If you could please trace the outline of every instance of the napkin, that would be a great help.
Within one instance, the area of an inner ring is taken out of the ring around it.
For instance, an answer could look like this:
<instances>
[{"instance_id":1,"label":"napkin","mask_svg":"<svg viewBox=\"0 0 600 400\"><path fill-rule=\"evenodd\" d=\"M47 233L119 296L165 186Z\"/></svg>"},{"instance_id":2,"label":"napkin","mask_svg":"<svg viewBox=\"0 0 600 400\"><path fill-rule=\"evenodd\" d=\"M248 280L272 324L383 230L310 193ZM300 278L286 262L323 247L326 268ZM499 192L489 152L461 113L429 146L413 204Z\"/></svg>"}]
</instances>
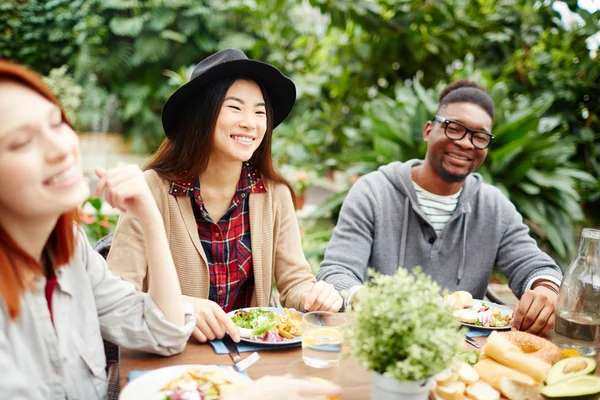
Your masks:
<instances>
[{"instance_id":1,"label":"napkin","mask_svg":"<svg viewBox=\"0 0 600 400\"><path fill-rule=\"evenodd\" d=\"M291 343L283 343L275 345L263 345L245 342L241 341L243 342L237 343L238 350L240 353L245 352L261 351L276 350L286 348L296 347L301 346L301 342ZM213 348L216 354L227 354L229 353L227 349L223 343L219 340L214 340L209 342Z\"/></svg>"},{"instance_id":2,"label":"napkin","mask_svg":"<svg viewBox=\"0 0 600 400\"><path fill-rule=\"evenodd\" d=\"M486 337L490 335L492 331L492 330L479 329L473 328L469 328L467 332L467 335L471 337Z\"/></svg>"}]
</instances>

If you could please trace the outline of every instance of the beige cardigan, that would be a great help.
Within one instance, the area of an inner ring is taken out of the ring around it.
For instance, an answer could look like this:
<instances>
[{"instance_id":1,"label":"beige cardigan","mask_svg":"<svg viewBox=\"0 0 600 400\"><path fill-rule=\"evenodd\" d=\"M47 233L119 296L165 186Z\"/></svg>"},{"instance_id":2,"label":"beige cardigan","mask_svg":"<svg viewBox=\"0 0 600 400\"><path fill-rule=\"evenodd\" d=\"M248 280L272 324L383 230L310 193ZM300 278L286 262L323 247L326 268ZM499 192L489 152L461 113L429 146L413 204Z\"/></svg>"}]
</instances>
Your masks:
<instances>
[{"instance_id":1,"label":"beige cardigan","mask_svg":"<svg viewBox=\"0 0 600 400\"><path fill-rule=\"evenodd\" d=\"M302 310L301 297L310 290L316 281L302 250L300 233L290 192L286 185L266 182L267 189L266 193L252 193L249 198L251 240L255 289L250 306L269 306L272 286L274 280L280 293L280 301L283 306ZM202 247L197 230L190 197L176 197L169 194L170 182L162 178L153 170L147 170L144 174L162 215L183 295L207 299L209 292L209 271L206 256ZM143 236L138 219L129 213L125 213L118 222L110 252L107 259L110 270L116 275L134 284L137 290L147 291L147 263Z\"/></svg>"}]
</instances>

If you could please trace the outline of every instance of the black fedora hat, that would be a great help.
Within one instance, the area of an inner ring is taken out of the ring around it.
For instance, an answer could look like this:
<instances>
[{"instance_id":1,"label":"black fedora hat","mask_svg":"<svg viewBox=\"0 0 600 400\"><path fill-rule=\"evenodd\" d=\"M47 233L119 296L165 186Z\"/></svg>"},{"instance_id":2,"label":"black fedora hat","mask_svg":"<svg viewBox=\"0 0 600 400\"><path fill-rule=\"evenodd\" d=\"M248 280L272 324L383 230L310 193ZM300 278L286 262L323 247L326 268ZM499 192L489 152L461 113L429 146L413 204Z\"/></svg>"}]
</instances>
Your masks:
<instances>
[{"instance_id":1,"label":"black fedora hat","mask_svg":"<svg viewBox=\"0 0 600 400\"><path fill-rule=\"evenodd\" d=\"M251 79L261 84L265 89L273 109L273 128L280 124L292 110L296 97L296 89L293 82L275 67L267 63L250 59L240 50L232 49L226 49L211 55L197 64L193 71L190 81L182 86L171 95L163 106L161 118L164 130L167 136L171 135L181 111L191 96L202 95L202 88L207 84L226 77L238 77Z\"/></svg>"}]
</instances>

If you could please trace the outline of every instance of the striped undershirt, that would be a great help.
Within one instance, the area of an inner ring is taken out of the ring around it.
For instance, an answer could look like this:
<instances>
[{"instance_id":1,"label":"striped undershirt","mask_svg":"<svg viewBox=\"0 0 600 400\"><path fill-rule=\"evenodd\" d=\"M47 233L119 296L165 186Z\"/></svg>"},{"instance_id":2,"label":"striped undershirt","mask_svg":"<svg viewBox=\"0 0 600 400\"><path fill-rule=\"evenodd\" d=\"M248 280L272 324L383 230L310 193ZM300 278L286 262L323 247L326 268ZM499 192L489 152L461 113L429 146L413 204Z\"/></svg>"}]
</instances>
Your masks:
<instances>
[{"instance_id":1,"label":"striped undershirt","mask_svg":"<svg viewBox=\"0 0 600 400\"><path fill-rule=\"evenodd\" d=\"M426 191L413 181L413 185L415 189L420 207L434 228L437 235L440 234L456 208L462 189L462 188L455 194L447 196L442 196Z\"/></svg>"}]
</instances>

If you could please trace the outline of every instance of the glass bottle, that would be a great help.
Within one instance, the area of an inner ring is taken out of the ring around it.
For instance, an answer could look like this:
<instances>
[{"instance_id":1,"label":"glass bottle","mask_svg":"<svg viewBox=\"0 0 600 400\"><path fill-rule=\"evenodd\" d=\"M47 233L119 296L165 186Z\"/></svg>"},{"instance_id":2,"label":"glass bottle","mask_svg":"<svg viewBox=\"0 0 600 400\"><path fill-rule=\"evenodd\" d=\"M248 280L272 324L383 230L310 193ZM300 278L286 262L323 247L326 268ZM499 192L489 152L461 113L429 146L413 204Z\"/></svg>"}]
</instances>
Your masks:
<instances>
[{"instance_id":1,"label":"glass bottle","mask_svg":"<svg viewBox=\"0 0 600 400\"><path fill-rule=\"evenodd\" d=\"M590 229L583 229L580 242L579 253L566 272L562 281L556 308L556 318L554 330L553 341L562 348L572 348L578 350L581 355L597 355L600 345L600 230Z\"/></svg>"}]
</instances>

